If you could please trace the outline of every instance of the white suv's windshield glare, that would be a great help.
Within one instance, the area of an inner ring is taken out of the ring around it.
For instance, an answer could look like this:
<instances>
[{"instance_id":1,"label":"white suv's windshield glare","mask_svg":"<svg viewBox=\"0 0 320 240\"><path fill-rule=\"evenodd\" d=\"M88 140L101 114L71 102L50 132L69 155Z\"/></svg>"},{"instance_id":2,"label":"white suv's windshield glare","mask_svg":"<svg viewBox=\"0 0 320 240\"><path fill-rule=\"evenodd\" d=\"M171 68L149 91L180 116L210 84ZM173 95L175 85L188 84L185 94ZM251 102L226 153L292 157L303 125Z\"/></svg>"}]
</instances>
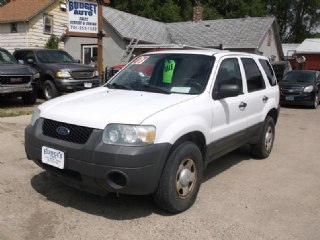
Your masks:
<instances>
[{"instance_id":1,"label":"white suv's windshield glare","mask_svg":"<svg viewBox=\"0 0 320 240\"><path fill-rule=\"evenodd\" d=\"M190 54L152 54L150 55L144 55L137 58L128 66L111 80L106 86L109 88L114 88L131 90L156 92L163 93L199 94L204 91L213 65L214 60L213 56Z\"/></svg>"}]
</instances>

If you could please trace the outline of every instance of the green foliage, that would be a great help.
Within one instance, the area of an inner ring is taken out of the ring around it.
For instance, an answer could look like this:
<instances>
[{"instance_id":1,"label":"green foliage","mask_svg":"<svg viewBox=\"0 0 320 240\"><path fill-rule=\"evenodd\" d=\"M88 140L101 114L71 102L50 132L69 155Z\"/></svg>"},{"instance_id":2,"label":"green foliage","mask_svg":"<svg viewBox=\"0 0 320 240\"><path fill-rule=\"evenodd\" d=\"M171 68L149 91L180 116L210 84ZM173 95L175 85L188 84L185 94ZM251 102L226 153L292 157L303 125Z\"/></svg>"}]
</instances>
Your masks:
<instances>
[{"instance_id":1,"label":"green foliage","mask_svg":"<svg viewBox=\"0 0 320 240\"><path fill-rule=\"evenodd\" d=\"M48 49L58 49L59 45L59 41L58 37L57 37L53 34L52 34L46 43L44 47Z\"/></svg>"},{"instance_id":2,"label":"green foliage","mask_svg":"<svg viewBox=\"0 0 320 240\"><path fill-rule=\"evenodd\" d=\"M201 2L203 9L203 19L207 20L225 18L262 17L269 16L276 16L278 24L280 36L282 41L300 43L306 38L310 37L319 36L320 18L320 0L243 0L202 0L200 1L190 0L111 0L111 7L145 17L163 22L192 21L193 17L193 8L196 2Z\"/></svg>"}]
</instances>

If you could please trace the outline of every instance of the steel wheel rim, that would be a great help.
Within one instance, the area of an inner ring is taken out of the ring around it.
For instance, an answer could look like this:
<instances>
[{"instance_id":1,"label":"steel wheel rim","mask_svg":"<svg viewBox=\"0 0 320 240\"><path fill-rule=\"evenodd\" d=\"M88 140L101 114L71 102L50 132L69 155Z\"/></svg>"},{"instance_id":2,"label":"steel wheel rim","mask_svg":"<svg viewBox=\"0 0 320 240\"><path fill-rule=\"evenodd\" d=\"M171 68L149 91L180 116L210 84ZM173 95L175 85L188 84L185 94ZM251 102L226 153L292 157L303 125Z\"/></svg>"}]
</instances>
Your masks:
<instances>
[{"instance_id":1,"label":"steel wheel rim","mask_svg":"<svg viewBox=\"0 0 320 240\"><path fill-rule=\"evenodd\" d=\"M176 178L176 190L179 197L183 199L189 196L193 191L197 181L197 177L198 175L196 166L193 160L189 157L186 158L182 160L180 164L177 171Z\"/></svg>"},{"instance_id":2,"label":"steel wheel rim","mask_svg":"<svg viewBox=\"0 0 320 240\"><path fill-rule=\"evenodd\" d=\"M46 98L48 98L48 99L52 97L52 88L48 86L45 86L44 91Z\"/></svg>"},{"instance_id":3,"label":"steel wheel rim","mask_svg":"<svg viewBox=\"0 0 320 240\"><path fill-rule=\"evenodd\" d=\"M265 136L265 147L267 151L270 151L273 143L273 130L271 126L268 126Z\"/></svg>"}]
</instances>

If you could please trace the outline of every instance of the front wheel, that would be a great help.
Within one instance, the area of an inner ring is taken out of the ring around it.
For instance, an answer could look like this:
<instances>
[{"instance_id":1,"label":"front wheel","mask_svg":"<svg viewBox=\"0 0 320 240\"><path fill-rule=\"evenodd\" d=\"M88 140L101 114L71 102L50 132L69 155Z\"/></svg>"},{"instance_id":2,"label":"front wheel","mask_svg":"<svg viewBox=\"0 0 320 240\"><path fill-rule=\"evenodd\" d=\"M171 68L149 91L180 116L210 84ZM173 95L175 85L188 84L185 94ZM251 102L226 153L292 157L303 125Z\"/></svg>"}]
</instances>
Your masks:
<instances>
[{"instance_id":1,"label":"front wheel","mask_svg":"<svg viewBox=\"0 0 320 240\"><path fill-rule=\"evenodd\" d=\"M56 87L54 83L50 80L46 80L43 84L43 92L45 100L49 100L54 98L58 96L58 92Z\"/></svg>"},{"instance_id":2,"label":"front wheel","mask_svg":"<svg viewBox=\"0 0 320 240\"><path fill-rule=\"evenodd\" d=\"M23 103L28 105L32 105L36 102L37 96L36 90L34 90L30 92L26 92L22 94L22 99Z\"/></svg>"},{"instance_id":3,"label":"front wheel","mask_svg":"<svg viewBox=\"0 0 320 240\"><path fill-rule=\"evenodd\" d=\"M317 109L319 102L319 100L318 93L315 94L314 104L313 107L312 105L313 109Z\"/></svg>"},{"instance_id":4,"label":"front wheel","mask_svg":"<svg viewBox=\"0 0 320 240\"><path fill-rule=\"evenodd\" d=\"M262 159L267 158L271 152L273 146L275 134L275 124L273 118L267 116L264 122L262 132L257 142L257 143L251 145L251 151L253 156L257 158Z\"/></svg>"},{"instance_id":5,"label":"front wheel","mask_svg":"<svg viewBox=\"0 0 320 240\"><path fill-rule=\"evenodd\" d=\"M186 210L192 206L197 196L201 183L203 172L203 164L202 155L198 147L193 142L185 142L175 148L168 158L161 177L157 191L153 195L156 205L162 209L172 213L178 213Z\"/></svg>"}]
</instances>

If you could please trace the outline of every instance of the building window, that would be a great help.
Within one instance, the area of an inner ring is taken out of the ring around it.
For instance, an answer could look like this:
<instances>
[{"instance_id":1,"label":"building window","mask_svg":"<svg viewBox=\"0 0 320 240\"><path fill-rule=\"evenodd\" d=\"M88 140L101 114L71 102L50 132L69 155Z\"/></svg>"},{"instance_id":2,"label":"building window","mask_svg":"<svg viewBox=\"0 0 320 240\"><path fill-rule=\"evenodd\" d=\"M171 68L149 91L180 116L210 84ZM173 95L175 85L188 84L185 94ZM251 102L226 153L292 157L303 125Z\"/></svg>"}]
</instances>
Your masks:
<instances>
[{"instance_id":1,"label":"building window","mask_svg":"<svg viewBox=\"0 0 320 240\"><path fill-rule=\"evenodd\" d=\"M12 33L17 33L17 22L12 22L14 23L10 23L11 34Z\"/></svg>"},{"instance_id":2,"label":"building window","mask_svg":"<svg viewBox=\"0 0 320 240\"><path fill-rule=\"evenodd\" d=\"M87 64L94 65L92 66L96 65L97 57L97 45L82 45L82 63Z\"/></svg>"},{"instance_id":3,"label":"building window","mask_svg":"<svg viewBox=\"0 0 320 240\"><path fill-rule=\"evenodd\" d=\"M43 16L44 32L44 33L48 34L52 34L53 32L53 16L45 14Z\"/></svg>"}]
</instances>

